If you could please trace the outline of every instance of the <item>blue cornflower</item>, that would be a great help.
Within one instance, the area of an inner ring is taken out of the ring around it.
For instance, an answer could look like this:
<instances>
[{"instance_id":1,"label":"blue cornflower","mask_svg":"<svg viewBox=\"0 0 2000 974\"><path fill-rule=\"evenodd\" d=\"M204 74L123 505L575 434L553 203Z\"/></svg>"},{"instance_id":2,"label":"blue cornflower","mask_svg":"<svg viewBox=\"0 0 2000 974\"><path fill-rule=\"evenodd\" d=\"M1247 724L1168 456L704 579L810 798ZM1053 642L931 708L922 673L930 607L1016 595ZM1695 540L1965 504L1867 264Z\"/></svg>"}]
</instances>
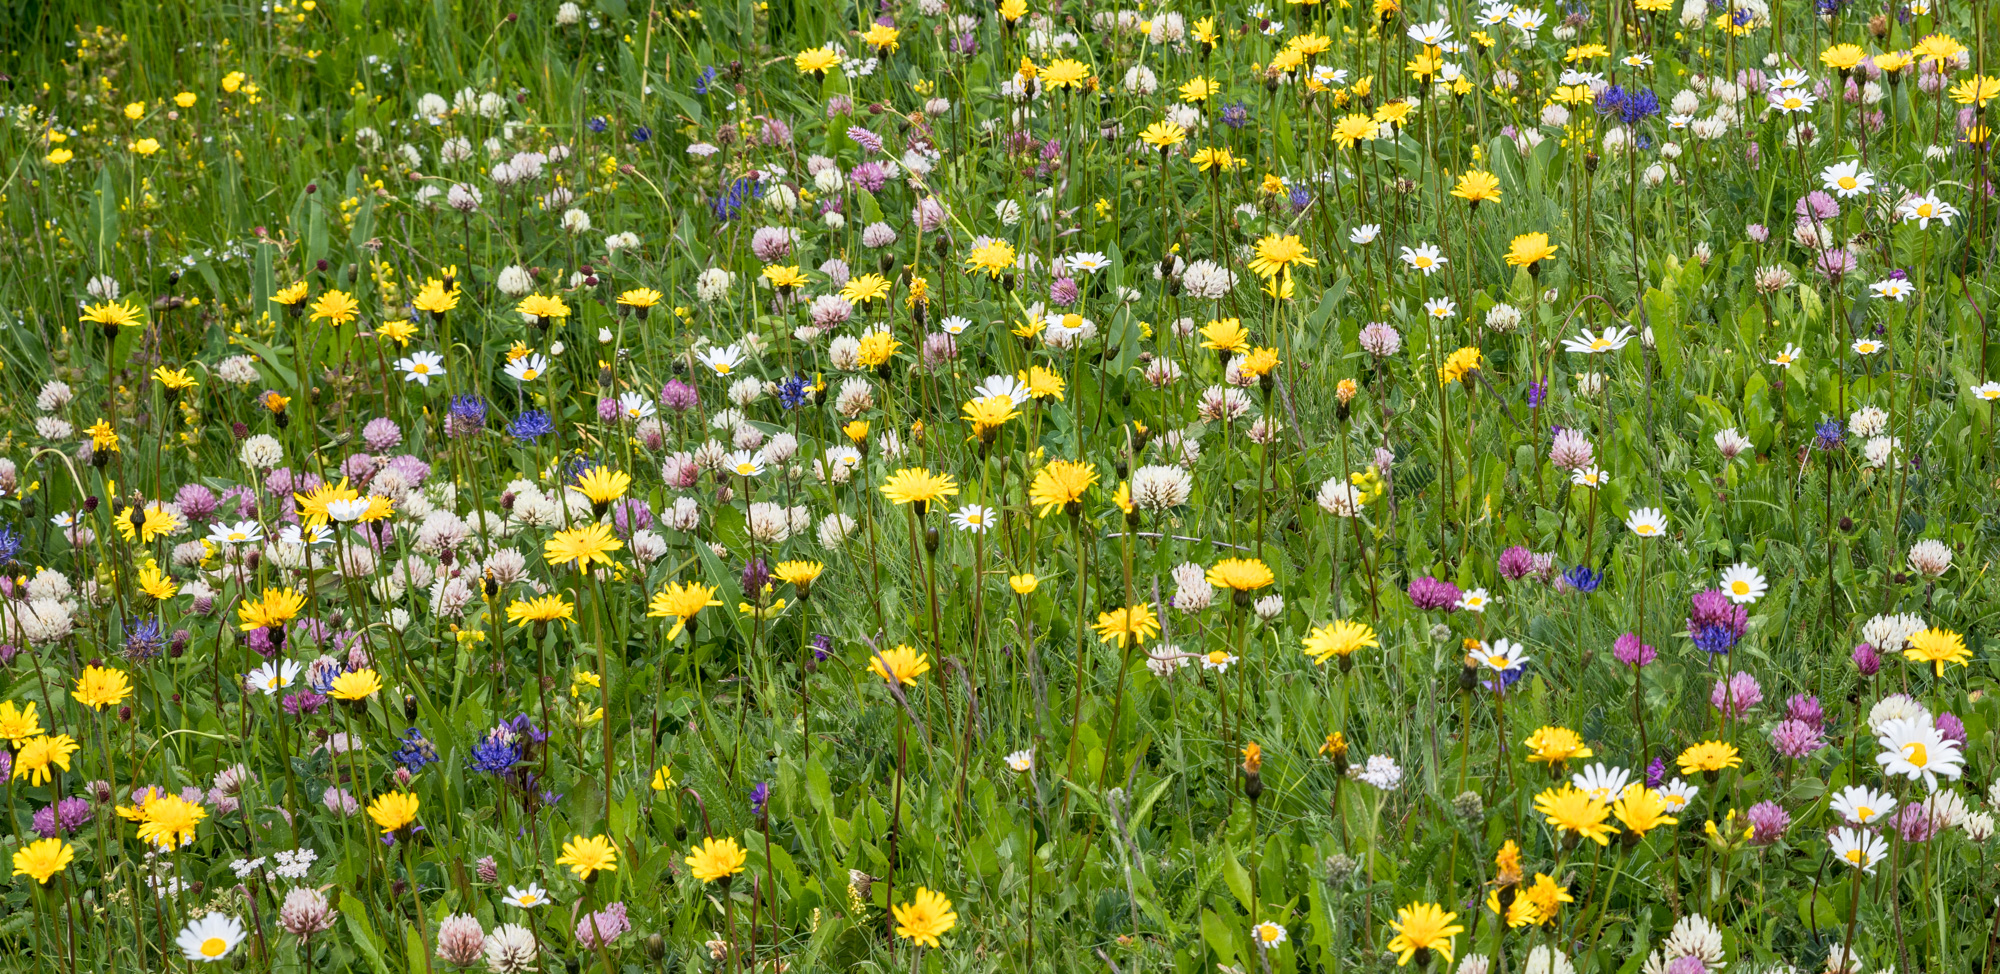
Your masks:
<instances>
[{"instance_id":1,"label":"blue cornflower","mask_svg":"<svg viewBox=\"0 0 2000 974\"><path fill-rule=\"evenodd\" d=\"M702 72L695 81L694 92L698 95L707 95L710 91L717 74L716 68L711 65L703 68Z\"/></svg>"},{"instance_id":2,"label":"blue cornflower","mask_svg":"<svg viewBox=\"0 0 2000 974\"><path fill-rule=\"evenodd\" d=\"M450 416L462 424L476 428L484 426L487 414L487 404L480 396L472 394L461 394L453 397L449 409Z\"/></svg>"},{"instance_id":3,"label":"blue cornflower","mask_svg":"<svg viewBox=\"0 0 2000 974\"><path fill-rule=\"evenodd\" d=\"M1243 100L1224 105L1221 116L1224 124L1233 129L1239 130L1245 126L1249 119L1249 110L1247 105Z\"/></svg>"},{"instance_id":4,"label":"blue cornflower","mask_svg":"<svg viewBox=\"0 0 2000 974\"><path fill-rule=\"evenodd\" d=\"M1294 186L1288 194L1288 202L1295 212L1301 212L1307 207L1311 200L1311 194L1304 186Z\"/></svg>"},{"instance_id":5,"label":"blue cornflower","mask_svg":"<svg viewBox=\"0 0 2000 974\"><path fill-rule=\"evenodd\" d=\"M1844 438L1843 426L1839 420L1831 419L1819 424L1816 428L1816 446L1822 451L1834 449L1840 445Z\"/></svg>"},{"instance_id":6,"label":"blue cornflower","mask_svg":"<svg viewBox=\"0 0 2000 974\"><path fill-rule=\"evenodd\" d=\"M635 143L642 144L650 141L652 134L651 129L643 125L634 127L630 134L631 141Z\"/></svg>"},{"instance_id":7,"label":"blue cornflower","mask_svg":"<svg viewBox=\"0 0 2000 974\"><path fill-rule=\"evenodd\" d=\"M22 537L10 527L0 524L0 565L11 564L17 557L23 545Z\"/></svg>"},{"instance_id":8,"label":"blue cornflower","mask_svg":"<svg viewBox=\"0 0 2000 974\"><path fill-rule=\"evenodd\" d=\"M509 426L508 432L520 442L532 442L542 436L554 433L556 428L548 414L539 410L530 410L517 417Z\"/></svg>"},{"instance_id":9,"label":"blue cornflower","mask_svg":"<svg viewBox=\"0 0 2000 974\"><path fill-rule=\"evenodd\" d=\"M1562 573L1561 578L1577 591L1586 594L1596 591L1603 580L1603 573L1594 571L1584 565L1577 565Z\"/></svg>"},{"instance_id":10,"label":"blue cornflower","mask_svg":"<svg viewBox=\"0 0 2000 974\"><path fill-rule=\"evenodd\" d=\"M601 116L594 116L587 123L588 128L594 133L602 133L606 131L609 125L608 120Z\"/></svg>"},{"instance_id":11,"label":"blue cornflower","mask_svg":"<svg viewBox=\"0 0 2000 974\"><path fill-rule=\"evenodd\" d=\"M422 736L413 725L405 731L401 738L403 745L389 755L391 759L413 773L419 771L426 766L439 760L438 754L434 745Z\"/></svg>"},{"instance_id":12,"label":"blue cornflower","mask_svg":"<svg viewBox=\"0 0 2000 974\"><path fill-rule=\"evenodd\" d=\"M500 725L514 740L524 739L536 745L547 741L548 733L537 726L529 715L522 713Z\"/></svg>"},{"instance_id":13,"label":"blue cornflower","mask_svg":"<svg viewBox=\"0 0 2000 974\"><path fill-rule=\"evenodd\" d=\"M719 221L727 222L735 218L747 201L760 195L761 186L757 181L747 176L734 179L722 193L710 200L711 211Z\"/></svg>"},{"instance_id":14,"label":"blue cornflower","mask_svg":"<svg viewBox=\"0 0 2000 974\"><path fill-rule=\"evenodd\" d=\"M494 733L472 748L471 767L475 770L491 774L500 774L508 771L520 760L520 750L501 733Z\"/></svg>"},{"instance_id":15,"label":"blue cornflower","mask_svg":"<svg viewBox=\"0 0 2000 974\"><path fill-rule=\"evenodd\" d=\"M809 384L802 375L795 374L779 385L778 397L782 407L787 410L796 408L806 403Z\"/></svg>"},{"instance_id":16,"label":"blue cornflower","mask_svg":"<svg viewBox=\"0 0 2000 974\"><path fill-rule=\"evenodd\" d=\"M135 620L128 624L128 632L125 645L125 651L132 659L139 660L150 659L159 656L166 642L159 619L155 618Z\"/></svg>"},{"instance_id":17,"label":"blue cornflower","mask_svg":"<svg viewBox=\"0 0 2000 974\"><path fill-rule=\"evenodd\" d=\"M1627 125L1633 125L1660 112L1660 105L1657 95L1649 88L1636 88L1629 91L1618 85L1609 85L1600 93L1595 104L1595 109L1599 115L1614 116Z\"/></svg>"}]
</instances>

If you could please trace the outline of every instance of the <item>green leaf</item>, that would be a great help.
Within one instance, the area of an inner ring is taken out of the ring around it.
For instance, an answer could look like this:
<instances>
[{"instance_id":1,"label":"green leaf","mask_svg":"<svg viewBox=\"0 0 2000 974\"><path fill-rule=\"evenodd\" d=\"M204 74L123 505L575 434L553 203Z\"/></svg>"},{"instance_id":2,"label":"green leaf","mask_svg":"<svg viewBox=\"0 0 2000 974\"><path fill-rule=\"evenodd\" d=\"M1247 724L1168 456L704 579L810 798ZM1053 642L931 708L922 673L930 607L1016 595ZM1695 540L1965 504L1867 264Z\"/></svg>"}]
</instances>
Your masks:
<instances>
[{"instance_id":1,"label":"green leaf","mask_svg":"<svg viewBox=\"0 0 2000 974\"><path fill-rule=\"evenodd\" d=\"M1246 911L1253 908L1254 900L1252 881L1249 873L1237 858L1231 849L1224 860L1223 867L1225 882L1240 904Z\"/></svg>"},{"instance_id":2,"label":"green leaf","mask_svg":"<svg viewBox=\"0 0 2000 974\"><path fill-rule=\"evenodd\" d=\"M382 954L381 942L369 921L365 905L349 893L342 892L340 896L340 909L356 944L376 974L391 974ZM422 965L422 959L418 958L418 966Z\"/></svg>"}]
</instances>

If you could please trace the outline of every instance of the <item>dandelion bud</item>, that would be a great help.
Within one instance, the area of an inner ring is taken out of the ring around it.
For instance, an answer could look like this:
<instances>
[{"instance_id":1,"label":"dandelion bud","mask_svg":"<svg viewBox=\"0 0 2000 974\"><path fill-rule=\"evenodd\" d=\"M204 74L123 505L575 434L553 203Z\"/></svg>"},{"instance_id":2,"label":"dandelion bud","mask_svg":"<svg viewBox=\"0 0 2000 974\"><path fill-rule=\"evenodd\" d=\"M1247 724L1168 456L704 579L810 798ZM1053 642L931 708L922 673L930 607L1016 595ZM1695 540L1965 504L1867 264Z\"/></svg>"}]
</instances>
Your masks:
<instances>
[{"instance_id":1,"label":"dandelion bud","mask_svg":"<svg viewBox=\"0 0 2000 974\"><path fill-rule=\"evenodd\" d=\"M646 951L650 959L658 962L664 957L666 948L663 936L656 932L648 937L646 941Z\"/></svg>"}]
</instances>

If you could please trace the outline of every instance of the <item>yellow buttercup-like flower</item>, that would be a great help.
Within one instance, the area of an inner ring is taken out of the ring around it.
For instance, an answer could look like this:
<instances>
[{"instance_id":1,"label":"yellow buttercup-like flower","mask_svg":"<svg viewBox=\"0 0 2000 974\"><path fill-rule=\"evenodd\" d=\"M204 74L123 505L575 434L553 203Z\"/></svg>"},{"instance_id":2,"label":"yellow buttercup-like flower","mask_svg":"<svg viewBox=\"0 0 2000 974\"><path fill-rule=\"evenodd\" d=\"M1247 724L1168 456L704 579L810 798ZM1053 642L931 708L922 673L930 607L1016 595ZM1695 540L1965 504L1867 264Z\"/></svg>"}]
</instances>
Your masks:
<instances>
[{"instance_id":1,"label":"yellow buttercup-like flower","mask_svg":"<svg viewBox=\"0 0 2000 974\"><path fill-rule=\"evenodd\" d=\"M898 645L890 649L870 654L869 672L891 682L914 686L919 677L930 671L931 667L928 656L906 645Z\"/></svg>"},{"instance_id":2,"label":"yellow buttercup-like flower","mask_svg":"<svg viewBox=\"0 0 2000 974\"><path fill-rule=\"evenodd\" d=\"M73 847L60 838L53 837L25 844L12 855L13 875L28 875L40 884L45 884L56 874L67 868L74 859Z\"/></svg>"},{"instance_id":3,"label":"yellow buttercup-like flower","mask_svg":"<svg viewBox=\"0 0 2000 974\"><path fill-rule=\"evenodd\" d=\"M898 936L923 946L937 948L941 946L939 937L951 931L957 924L958 916L953 910L951 901L947 897L923 887L918 887L911 903L895 905L892 909Z\"/></svg>"},{"instance_id":4,"label":"yellow buttercup-like flower","mask_svg":"<svg viewBox=\"0 0 2000 974\"><path fill-rule=\"evenodd\" d=\"M101 710L108 706L116 706L132 695L134 691L128 677L123 671L95 666L86 666L78 678L71 695L77 702L94 710Z\"/></svg>"},{"instance_id":5,"label":"yellow buttercup-like flower","mask_svg":"<svg viewBox=\"0 0 2000 974\"><path fill-rule=\"evenodd\" d=\"M1081 461L1055 460L1037 471L1029 488L1029 499L1038 509L1038 516L1046 517L1060 508L1074 514L1079 511L1081 499L1098 478L1098 473L1094 465Z\"/></svg>"},{"instance_id":6,"label":"yellow buttercup-like flower","mask_svg":"<svg viewBox=\"0 0 2000 974\"><path fill-rule=\"evenodd\" d=\"M717 593L716 588L692 582L686 583L670 583L653 596L649 604L648 616L656 618L675 618L675 623L667 638L671 642L693 621L700 611L708 607L723 605L721 601L714 598Z\"/></svg>"},{"instance_id":7,"label":"yellow buttercup-like flower","mask_svg":"<svg viewBox=\"0 0 2000 974\"><path fill-rule=\"evenodd\" d=\"M733 837L719 838L709 837L692 848L684 862L695 877L705 883L729 880L744 870L748 855Z\"/></svg>"},{"instance_id":8,"label":"yellow buttercup-like flower","mask_svg":"<svg viewBox=\"0 0 2000 974\"><path fill-rule=\"evenodd\" d=\"M385 835L407 829L415 823L420 805L418 797L411 794L390 792L380 795L369 804L367 813Z\"/></svg>"},{"instance_id":9,"label":"yellow buttercup-like flower","mask_svg":"<svg viewBox=\"0 0 2000 974\"><path fill-rule=\"evenodd\" d=\"M578 835L564 843L561 856L556 860L557 864L568 866L577 878L587 882L593 880L598 872L617 870L617 847L608 837L602 835L588 838Z\"/></svg>"}]
</instances>

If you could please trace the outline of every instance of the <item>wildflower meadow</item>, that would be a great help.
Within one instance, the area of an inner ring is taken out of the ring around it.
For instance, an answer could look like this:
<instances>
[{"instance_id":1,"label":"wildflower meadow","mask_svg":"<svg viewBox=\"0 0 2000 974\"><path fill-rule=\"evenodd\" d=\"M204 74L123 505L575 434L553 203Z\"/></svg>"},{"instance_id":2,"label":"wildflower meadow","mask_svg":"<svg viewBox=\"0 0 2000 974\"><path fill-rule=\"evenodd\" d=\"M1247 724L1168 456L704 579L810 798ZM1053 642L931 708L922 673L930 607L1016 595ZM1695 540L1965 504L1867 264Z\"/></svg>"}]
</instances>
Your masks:
<instances>
[{"instance_id":1,"label":"wildflower meadow","mask_svg":"<svg viewBox=\"0 0 2000 974\"><path fill-rule=\"evenodd\" d=\"M2000 961L2000 752L1993 542L2000 537L2000 299L1992 115L2000 87L1990 0L1124 0L532 0L279 0L243 5L47 0L0 8L0 801L0 970L39 971L933 972L1608 974L1989 974Z\"/></svg>"}]
</instances>

